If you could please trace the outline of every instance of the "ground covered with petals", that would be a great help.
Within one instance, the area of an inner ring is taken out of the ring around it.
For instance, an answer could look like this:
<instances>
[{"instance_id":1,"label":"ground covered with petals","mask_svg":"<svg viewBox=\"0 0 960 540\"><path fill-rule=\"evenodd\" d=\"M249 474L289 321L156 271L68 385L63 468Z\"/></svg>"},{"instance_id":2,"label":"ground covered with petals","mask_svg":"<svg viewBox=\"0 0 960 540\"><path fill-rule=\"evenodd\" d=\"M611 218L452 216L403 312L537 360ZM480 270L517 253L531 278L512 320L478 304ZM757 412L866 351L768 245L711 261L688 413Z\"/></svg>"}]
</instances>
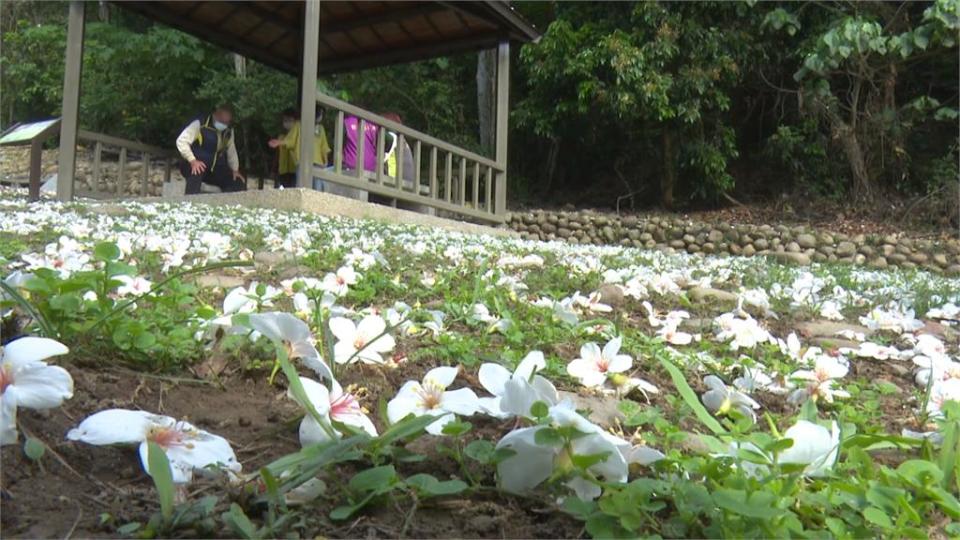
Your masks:
<instances>
[{"instance_id":1,"label":"ground covered with petals","mask_svg":"<svg viewBox=\"0 0 960 540\"><path fill-rule=\"evenodd\" d=\"M663 253L629 248L546 243L260 209L179 204L26 202L22 192L0 191L0 312L2 318L2 529L5 536L436 537L720 537L945 537L960 535L960 404L960 280L915 270L874 271L845 265L786 266L774 260ZM167 473L175 491L170 502L163 500Z\"/></svg>"}]
</instances>

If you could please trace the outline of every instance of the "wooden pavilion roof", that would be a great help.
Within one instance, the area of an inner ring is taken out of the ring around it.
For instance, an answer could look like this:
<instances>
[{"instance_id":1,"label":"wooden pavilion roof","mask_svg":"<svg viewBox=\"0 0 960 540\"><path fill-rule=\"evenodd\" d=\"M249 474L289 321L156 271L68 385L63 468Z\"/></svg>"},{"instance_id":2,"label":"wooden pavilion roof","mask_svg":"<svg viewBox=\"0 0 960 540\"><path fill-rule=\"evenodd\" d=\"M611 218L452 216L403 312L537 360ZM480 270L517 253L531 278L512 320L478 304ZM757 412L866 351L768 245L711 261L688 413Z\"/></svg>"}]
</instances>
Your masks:
<instances>
[{"instance_id":1,"label":"wooden pavilion roof","mask_svg":"<svg viewBox=\"0 0 960 540\"><path fill-rule=\"evenodd\" d=\"M536 41L540 34L504 1L352 1L322 0L320 4L321 16L318 75L329 74L407 62L495 47L497 43L506 39L523 42ZM117 1L117 5L262 63L296 75L301 69L305 1Z\"/></svg>"}]
</instances>

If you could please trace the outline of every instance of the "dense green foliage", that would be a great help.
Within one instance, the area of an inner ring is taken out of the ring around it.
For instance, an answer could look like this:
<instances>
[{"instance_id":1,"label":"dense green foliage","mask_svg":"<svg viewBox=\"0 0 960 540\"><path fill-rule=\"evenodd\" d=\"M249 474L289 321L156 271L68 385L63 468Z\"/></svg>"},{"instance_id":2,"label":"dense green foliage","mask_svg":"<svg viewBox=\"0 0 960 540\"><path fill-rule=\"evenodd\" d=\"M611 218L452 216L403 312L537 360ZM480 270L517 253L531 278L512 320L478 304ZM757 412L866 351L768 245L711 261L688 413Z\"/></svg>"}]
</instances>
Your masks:
<instances>
[{"instance_id":1,"label":"dense green foliage","mask_svg":"<svg viewBox=\"0 0 960 540\"><path fill-rule=\"evenodd\" d=\"M844 200L850 194L865 203L889 196L909 197L933 194L932 201L956 201L958 130L957 2L938 0L934 2L728 3L623 3L543 2L518 3L518 8L545 33L540 43L514 49L511 146L512 196L613 206L617 197L633 194L635 199L675 207L722 200L722 194L762 198L784 192ZM296 80L251 62L240 70L232 55L189 36L142 19L113 6L89 11L83 76L82 123L91 129L167 146L184 121L220 101L233 101L239 113L241 155L248 169L266 172L272 160L264 141L279 130L278 111L296 104ZM471 149L480 150L477 55L468 55L328 77L320 87L371 110L398 112L407 124ZM65 5L61 3L4 2L1 125L58 113L62 83Z\"/></svg>"}]
</instances>

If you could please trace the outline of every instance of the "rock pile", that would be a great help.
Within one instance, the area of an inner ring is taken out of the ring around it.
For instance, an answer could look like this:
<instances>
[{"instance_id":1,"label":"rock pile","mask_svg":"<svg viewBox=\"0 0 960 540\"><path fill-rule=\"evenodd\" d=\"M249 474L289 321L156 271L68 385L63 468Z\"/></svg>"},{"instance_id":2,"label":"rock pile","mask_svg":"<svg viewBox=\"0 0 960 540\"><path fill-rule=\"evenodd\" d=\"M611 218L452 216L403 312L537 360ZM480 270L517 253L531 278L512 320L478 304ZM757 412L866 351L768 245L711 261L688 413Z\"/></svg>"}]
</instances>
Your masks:
<instances>
[{"instance_id":1,"label":"rock pile","mask_svg":"<svg viewBox=\"0 0 960 540\"><path fill-rule=\"evenodd\" d=\"M854 235L821 231L805 226L732 224L699 222L660 216L620 216L588 210L574 211L551 211L535 210L515 213L509 216L507 225L527 239L564 241L577 244L609 244L695 253L747 256L767 255L788 263L808 265L812 262L845 262L877 268L896 266L907 268L922 268L938 273L960 275L960 239L931 240L891 234L882 236L858 234Z\"/></svg>"}]
</instances>

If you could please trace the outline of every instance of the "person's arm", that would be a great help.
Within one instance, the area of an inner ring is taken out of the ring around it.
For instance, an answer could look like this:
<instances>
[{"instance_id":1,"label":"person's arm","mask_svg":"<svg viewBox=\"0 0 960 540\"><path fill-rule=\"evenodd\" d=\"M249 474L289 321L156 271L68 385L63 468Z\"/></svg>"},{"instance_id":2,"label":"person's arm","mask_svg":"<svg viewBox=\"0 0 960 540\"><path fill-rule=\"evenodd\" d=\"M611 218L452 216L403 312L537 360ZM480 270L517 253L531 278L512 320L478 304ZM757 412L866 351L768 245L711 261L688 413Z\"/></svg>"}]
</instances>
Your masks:
<instances>
[{"instance_id":1,"label":"person's arm","mask_svg":"<svg viewBox=\"0 0 960 540\"><path fill-rule=\"evenodd\" d=\"M228 165L235 174L239 171L240 167L237 150L236 151L235 141L232 136L229 145L227 149L227 157Z\"/></svg>"},{"instance_id":2,"label":"person's arm","mask_svg":"<svg viewBox=\"0 0 960 540\"><path fill-rule=\"evenodd\" d=\"M296 122L291 128L280 140L280 146L286 149L291 150L299 151L300 123Z\"/></svg>"},{"instance_id":3,"label":"person's arm","mask_svg":"<svg viewBox=\"0 0 960 540\"><path fill-rule=\"evenodd\" d=\"M191 149L192 143L196 140L200 130L200 120L195 120L187 125L177 138L176 141L176 145L177 149L183 158L188 162L193 162L197 160Z\"/></svg>"}]
</instances>

